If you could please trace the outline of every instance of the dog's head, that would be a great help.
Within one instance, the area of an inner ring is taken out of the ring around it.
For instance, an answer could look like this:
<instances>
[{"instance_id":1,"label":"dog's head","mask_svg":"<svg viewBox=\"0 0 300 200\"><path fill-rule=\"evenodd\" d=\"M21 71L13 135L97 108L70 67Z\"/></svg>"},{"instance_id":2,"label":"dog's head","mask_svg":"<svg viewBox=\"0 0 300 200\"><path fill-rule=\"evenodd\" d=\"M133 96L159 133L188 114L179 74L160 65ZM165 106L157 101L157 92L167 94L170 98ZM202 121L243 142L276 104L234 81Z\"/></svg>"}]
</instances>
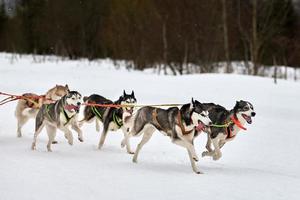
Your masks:
<instances>
[{"instance_id":1,"label":"dog's head","mask_svg":"<svg viewBox=\"0 0 300 200\"><path fill-rule=\"evenodd\" d=\"M65 106L64 108L69 111L72 112L77 112L78 114L80 107L80 106L82 102L82 97L80 93L76 91L70 91L69 93L64 96L65 102Z\"/></svg>"},{"instance_id":2,"label":"dog's head","mask_svg":"<svg viewBox=\"0 0 300 200\"><path fill-rule=\"evenodd\" d=\"M191 118L192 122L195 126L197 131L204 131L207 126L211 125L211 120L209 117L209 113L199 101L195 100L195 102L193 98L190 104Z\"/></svg>"},{"instance_id":3,"label":"dog's head","mask_svg":"<svg viewBox=\"0 0 300 200\"><path fill-rule=\"evenodd\" d=\"M253 123L252 122L252 117L253 117L257 114L254 112L254 108L253 105L249 102L241 100L239 101L237 101L235 105L233 110L235 115L236 115L238 119L243 119L249 124Z\"/></svg>"},{"instance_id":4,"label":"dog's head","mask_svg":"<svg viewBox=\"0 0 300 200\"><path fill-rule=\"evenodd\" d=\"M122 107L123 111L128 113L131 114L133 113L135 107L134 106L136 105L137 101L135 97L134 91L131 92L131 94L126 94L125 90L124 89L123 94L120 98L121 99L120 104L123 105L129 105L125 107Z\"/></svg>"},{"instance_id":5,"label":"dog's head","mask_svg":"<svg viewBox=\"0 0 300 200\"><path fill-rule=\"evenodd\" d=\"M53 88L54 90L53 94L51 96L52 100L55 100L56 101L60 99L64 96L70 92L68 85L66 84L65 86L61 85L57 85Z\"/></svg>"}]
</instances>

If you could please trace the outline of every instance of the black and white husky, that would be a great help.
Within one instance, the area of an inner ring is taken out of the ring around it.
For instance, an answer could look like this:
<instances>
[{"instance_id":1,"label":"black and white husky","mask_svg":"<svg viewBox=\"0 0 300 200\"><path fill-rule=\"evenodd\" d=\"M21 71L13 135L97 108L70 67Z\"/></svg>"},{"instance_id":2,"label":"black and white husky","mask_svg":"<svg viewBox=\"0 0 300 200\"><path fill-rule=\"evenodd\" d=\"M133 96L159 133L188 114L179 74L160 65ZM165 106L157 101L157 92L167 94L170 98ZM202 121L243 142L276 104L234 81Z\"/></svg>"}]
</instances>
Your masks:
<instances>
[{"instance_id":1,"label":"black and white husky","mask_svg":"<svg viewBox=\"0 0 300 200\"><path fill-rule=\"evenodd\" d=\"M211 156L215 160L221 159L222 154L220 150L226 142L233 140L237 134L241 129L246 130L244 126L246 123L251 124L252 122L252 117L256 116L253 105L249 102L241 100L242 101L237 101L233 109L232 110L228 110L221 106L211 103L203 103L204 107L209 111L209 116L212 121L213 125L209 128L204 130L207 132L207 138L208 136L206 147L207 151L202 152L202 156ZM214 149L210 148L213 143Z\"/></svg>"},{"instance_id":2,"label":"black and white husky","mask_svg":"<svg viewBox=\"0 0 300 200\"><path fill-rule=\"evenodd\" d=\"M82 133L78 125L77 119L77 115L82 101L81 98L81 94L76 91L71 91L59 100L52 104L43 105L40 109L37 115L35 125L35 132L33 141L32 146L32 150L35 150L36 146L37 137L42 130L45 125L47 132L49 140L48 139L47 150L51 152L51 145L55 138L57 129L63 131L68 142L71 146L73 143L73 136L69 126L78 133L78 137L79 141L83 142Z\"/></svg>"},{"instance_id":3,"label":"black and white husky","mask_svg":"<svg viewBox=\"0 0 300 200\"><path fill-rule=\"evenodd\" d=\"M111 107L89 106L84 107L84 118L80 122L80 126L85 122L89 122L96 121L96 129L99 133L100 129L99 122L103 122L103 129L100 140L99 139L98 149L101 149L105 141L106 137L108 131L116 131L122 129L125 139L127 132L124 128L122 119L123 109L119 107ZM114 102L102 96L95 94L84 98L84 102L92 104L110 104L115 105L130 104L134 105L137 102L133 90L131 94L126 94L125 89L122 96L120 96L118 100ZM127 152L129 153L133 153L130 148L130 144L122 142L122 147L126 146ZM127 107L125 110L132 113L133 111L133 107Z\"/></svg>"},{"instance_id":4,"label":"black and white husky","mask_svg":"<svg viewBox=\"0 0 300 200\"><path fill-rule=\"evenodd\" d=\"M201 173L196 166L195 161L198 161L198 157L196 154L193 142L197 134L196 130L200 132L204 130L207 125L210 125L211 121L208 116L209 114L207 110L205 110L200 102L192 100L190 104L183 105L180 109L176 107L172 107L168 109L164 109L147 106L140 109L134 114L124 111L123 116L123 120L124 126L128 132L128 137L124 139L129 141L129 137L143 135L141 142L138 145L133 158L133 162L137 162L138 155L144 144L146 144L150 139L155 130L159 130L163 134L170 137L173 143L183 147L187 149L193 171L198 174Z\"/></svg>"}]
</instances>

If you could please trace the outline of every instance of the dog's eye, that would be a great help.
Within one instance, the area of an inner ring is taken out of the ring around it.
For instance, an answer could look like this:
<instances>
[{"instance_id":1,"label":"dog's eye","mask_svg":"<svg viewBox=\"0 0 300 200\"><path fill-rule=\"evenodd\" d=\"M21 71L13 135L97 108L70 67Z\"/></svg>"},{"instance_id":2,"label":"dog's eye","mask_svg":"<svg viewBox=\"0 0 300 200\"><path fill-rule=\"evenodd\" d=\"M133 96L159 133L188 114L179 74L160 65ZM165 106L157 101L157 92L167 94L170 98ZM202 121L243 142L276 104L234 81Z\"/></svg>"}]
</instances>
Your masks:
<instances>
[{"instance_id":1,"label":"dog's eye","mask_svg":"<svg viewBox=\"0 0 300 200\"><path fill-rule=\"evenodd\" d=\"M205 117L205 115L203 114L199 114L203 117Z\"/></svg>"},{"instance_id":2,"label":"dog's eye","mask_svg":"<svg viewBox=\"0 0 300 200\"><path fill-rule=\"evenodd\" d=\"M72 97L72 100L75 100L75 97Z\"/></svg>"},{"instance_id":3,"label":"dog's eye","mask_svg":"<svg viewBox=\"0 0 300 200\"><path fill-rule=\"evenodd\" d=\"M242 109L246 111L249 110L249 107L247 106Z\"/></svg>"}]
</instances>

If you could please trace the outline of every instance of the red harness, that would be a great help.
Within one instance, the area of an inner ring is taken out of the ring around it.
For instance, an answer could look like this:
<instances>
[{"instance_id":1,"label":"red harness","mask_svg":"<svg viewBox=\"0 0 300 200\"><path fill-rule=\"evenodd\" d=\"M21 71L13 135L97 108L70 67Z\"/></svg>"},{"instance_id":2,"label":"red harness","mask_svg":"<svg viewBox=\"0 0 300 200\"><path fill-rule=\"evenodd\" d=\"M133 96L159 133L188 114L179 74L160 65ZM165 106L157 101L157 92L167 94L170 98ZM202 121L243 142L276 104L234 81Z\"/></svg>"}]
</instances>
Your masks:
<instances>
[{"instance_id":1,"label":"red harness","mask_svg":"<svg viewBox=\"0 0 300 200\"><path fill-rule=\"evenodd\" d=\"M247 130L241 123L240 121L233 116L230 117L230 118L234 124L240 128L240 129ZM230 127L230 126L226 128L227 136L226 140L227 139L229 139L235 137L235 135L232 135L232 131Z\"/></svg>"}]
</instances>

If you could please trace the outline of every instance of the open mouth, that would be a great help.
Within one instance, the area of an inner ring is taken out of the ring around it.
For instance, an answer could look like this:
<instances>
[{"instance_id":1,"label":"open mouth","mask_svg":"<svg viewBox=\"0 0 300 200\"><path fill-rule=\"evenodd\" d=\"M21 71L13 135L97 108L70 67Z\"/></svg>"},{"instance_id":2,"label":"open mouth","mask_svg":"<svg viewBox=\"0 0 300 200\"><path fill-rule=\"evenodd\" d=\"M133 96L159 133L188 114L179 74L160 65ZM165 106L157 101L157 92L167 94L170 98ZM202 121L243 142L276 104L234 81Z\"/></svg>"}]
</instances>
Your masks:
<instances>
[{"instance_id":1,"label":"open mouth","mask_svg":"<svg viewBox=\"0 0 300 200\"><path fill-rule=\"evenodd\" d=\"M202 121L198 120L198 125L194 128L199 132L204 131L206 127L206 126Z\"/></svg>"},{"instance_id":2,"label":"open mouth","mask_svg":"<svg viewBox=\"0 0 300 200\"><path fill-rule=\"evenodd\" d=\"M131 115L133 112L133 107L126 107L126 112L130 113Z\"/></svg>"},{"instance_id":3,"label":"open mouth","mask_svg":"<svg viewBox=\"0 0 300 200\"><path fill-rule=\"evenodd\" d=\"M66 105L65 108L67 110L72 111L72 110L78 113L80 108L80 106L72 105Z\"/></svg>"},{"instance_id":4,"label":"open mouth","mask_svg":"<svg viewBox=\"0 0 300 200\"><path fill-rule=\"evenodd\" d=\"M246 120L248 124L251 124L252 122L252 118L249 116L245 114L242 114L242 117Z\"/></svg>"}]
</instances>

